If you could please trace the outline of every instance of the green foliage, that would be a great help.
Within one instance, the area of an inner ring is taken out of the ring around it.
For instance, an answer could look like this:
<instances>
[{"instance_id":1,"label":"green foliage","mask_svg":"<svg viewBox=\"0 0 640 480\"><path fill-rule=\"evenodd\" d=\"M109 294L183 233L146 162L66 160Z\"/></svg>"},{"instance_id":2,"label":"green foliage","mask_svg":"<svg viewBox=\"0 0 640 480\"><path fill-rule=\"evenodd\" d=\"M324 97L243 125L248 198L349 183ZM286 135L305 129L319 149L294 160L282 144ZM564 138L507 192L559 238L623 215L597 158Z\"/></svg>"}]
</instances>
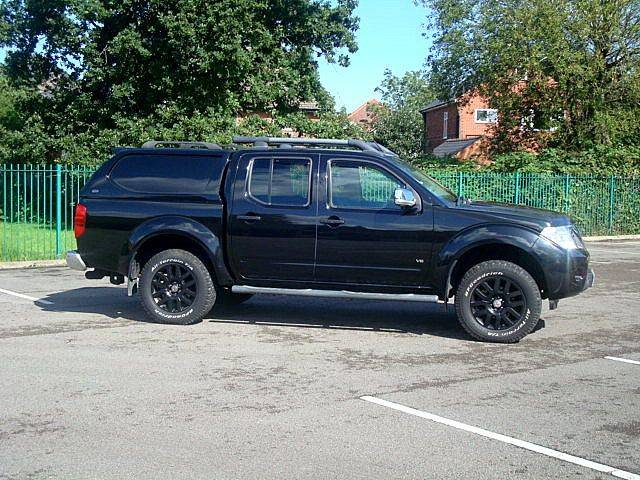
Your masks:
<instances>
[{"instance_id":1,"label":"green foliage","mask_svg":"<svg viewBox=\"0 0 640 480\"><path fill-rule=\"evenodd\" d=\"M54 162L83 165L98 165L106 160L114 146L139 146L147 140L184 140L212 142L222 144L230 144L234 135L269 136L281 136L284 129L291 129L308 136L338 138L366 138L367 134L362 128L351 123L343 113L322 113L318 120L311 120L302 114L277 114L271 122L254 114L239 120L225 114L217 114L213 111L184 115L172 108L168 107L158 110L154 115L141 118L116 117L114 128L100 128L94 125L81 132L73 132L63 124L51 130L46 128L42 120L35 116L30 117L20 130L0 130L0 163L30 163L34 164Z\"/></svg>"},{"instance_id":2,"label":"green foliage","mask_svg":"<svg viewBox=\"0 0 640 480\"><path fill-rule=\"evenodd\" d=\"M10 128L18 126L18 122L16 108L16 97L18 92L10 86L9 82L5 75L0 72L0 127Z\"/></svg>"},{"instance_id":3,"label":"green foliage","mask_svg":"<svg viewBox=\"0 0 640 480\"><path fill-rule=\"evenodd\" d=\"M531 138L539 139L538 129L556 129L556 133L548 140L560 147L588 149L595 145L640 145L640 0L507 0L498 2L494 0L420 0L433 12L431 25L436 31L434 46L429 61L434 82L440 96L450 98L475 88L488 96L493 106L500 110L497 143L504 152Z\"/></svg>"},{"instance_id":4,"label":"green foliage","mask_svg":"<svg viewBox=\"0 0 640 480\"><path fill-rule=\"evenodd\" d=\"M405 159L427 171L450 172L469 172L510 174L514 172L583 175L628 175L632 177L640 176L640 147L636 146L618 147L611 147L599 145L589 149L572 151L555 148L546 148L537 153L522 151L515 151L494 155L492 163L481 165L471 161L461 161L452 157L439 158L432 155L424 155Z\"/></svg>"},{"instance_id":5,"label":"green foliage","mask_svg":"<svg viewBox=\"0 0 640 480\"><path fill-rule=\"evenodd\" d=\"M291 129L297 132L302 136L320 138L336 138L340 139L353 138L358 138L367 139L371 135L361 127L350 122L345 113L328 112L320 115L317 120L313 120L300 113L283 115L275 118L275 124L282 129Z\"/></svg>"},{"instance_id":6,"label":"green foliage","mask_svg":"<svg viewBox=\"0 0 640 480\"><path fill-rule=\"evenodd\" d=\"M319 82L317 57L348 66L350 53L356 52L355 34L359 20L353 14L358 0L220 0L214 1L192 0L64 0L29 2L22 0L1 0L0 5L0 48L7 49L0 84L0 162L30 162L99 163L114 145L138 145L147 139L181 139L229 142L233 133L262 134L281 134L280 127L290 122L308 134L325 133L339 137L355 133L344 117L333 113L335 102ZM293 114L303 100L317 100L322 115L314 125ZM273 124L250 115L236 125L237 115L247 116L247 112L265 112L277 119Z\"/></svg>"},{"instance_id":7,"label":"green foliage","mask_svg":"<svg viewBox=\"0 0 640 480\"><path fill-rule=\"evenodd\" d=\"M423 121L420 109L436 97L426 75L422 72L408 72L402 77L397 77L387 70L383 82L377 90L381 93L384 105L375 107L375 115L372 127L374 139L402 156L413 158L420 155L423 151Z\"/></svg>"},{"instance_id":8,"label":"green foliage","mask_svg":"<svg viewBox=\"0 0 640 480\"><path fill-rule=\"evenodd\" d=\"M627 174L636 175L640 174L640 147L636 146L620 147L608 147L603 145L580 151L568 151L552 148L545 149L538 154L526 152L513 152L494 156L494 163L485 167L485 169L498 172L537 172L583 174L587 173L603 175L614 174Z\"/></svg>"},{"instance_id":9,"label":"green foliage","mask_svg":"<svg viewBox=\"0 0 640 480\"><path fill-rule=\"evenodd\" d=\"M468 172L480 171L483 168L478 164L472 161L461 161L454 157L437 157L431 154L421 154L420 156L408 157L403 158L418 167L426 171Z\"/></svg>"},{"instance_id":10,"label":"green foliage","mask_svg":"<svg viewBox=\"0 0 640 480\"><path fill-rule=\"evenodd\" d=\"M11 82L0 64L0 131L4 129L17 130L23 128L25 123L28 119L30 110L41 101L42 97L35 88L23 87L18 87Z\"/></svg>"},{"instance_id":11,"label":"green foliage","mask_svg":"<svg viewBox=\"0 0 640 480\"><path fill-rule=\"evenodd\" d=\"M26 2L22 0L4 0L0 6L0 46L9 48L6 61L9 77L26 85L48 85L53 105L59 114L71 107L79 121L96 122L102 127L113 126L111 116L125 111L140 116L153 114L160 105L177 105L187 113L212 108L221 111L272 109L283 111L295 110L299 101L316 97L323 101L327 95L320 86L315 56L348 65L348 52L356 51L355 34L359 20L352 15L357 0L340 0L331 3L320 0L220 0L213 2L198 0L126 0L115 2L108 0L58 0L50 2Z\"/></svg>"}]
</instances>

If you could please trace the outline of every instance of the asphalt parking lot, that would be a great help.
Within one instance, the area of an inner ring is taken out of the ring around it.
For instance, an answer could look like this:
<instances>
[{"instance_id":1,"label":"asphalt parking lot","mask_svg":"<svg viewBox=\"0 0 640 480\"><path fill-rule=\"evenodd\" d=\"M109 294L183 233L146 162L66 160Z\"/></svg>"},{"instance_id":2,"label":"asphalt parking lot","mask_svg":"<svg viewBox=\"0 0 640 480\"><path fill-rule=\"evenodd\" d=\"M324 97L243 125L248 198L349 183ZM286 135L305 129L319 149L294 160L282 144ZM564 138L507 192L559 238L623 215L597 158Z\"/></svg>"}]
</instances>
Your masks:
<instances>
[{"instance_id":1,"label":"asphalt parking lot","mask_svg":"<svg viewBox=\"0 0 640 480\"><path fill-rule=\"evenodd\" d=\"M639 478L640 471L640 242L590 243L597 286L578 297L561 301L559 309L542 313L546 325L515 346L473 342L442 305L257 296L241 306L214 311L203 323L188 328L147 323L136 299L127 298L125 288L85 279L80 273L61 268L0 271L0 479L74 478L206 478L210 479L303 478L532 478Z\"/></svg>"}]
</instances>

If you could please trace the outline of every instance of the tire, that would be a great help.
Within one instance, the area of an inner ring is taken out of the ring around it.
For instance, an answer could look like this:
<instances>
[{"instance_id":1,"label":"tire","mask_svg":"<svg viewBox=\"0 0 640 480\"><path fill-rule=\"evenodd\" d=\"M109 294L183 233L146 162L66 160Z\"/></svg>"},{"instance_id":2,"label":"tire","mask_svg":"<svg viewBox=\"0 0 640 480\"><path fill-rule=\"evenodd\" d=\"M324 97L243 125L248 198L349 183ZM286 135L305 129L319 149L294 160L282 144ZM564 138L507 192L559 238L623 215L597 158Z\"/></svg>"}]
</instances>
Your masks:
<instances>
[{"instance_id":1,"label":"tire","mask_svg":"<svg viewBox=\"0 0 640 480\"><path fill-rule=\"evenodd\" d=\"M159 323L187 325L194 324L202 320L214 305L216 298L216 291L214 283L208 270L201 260L194 255L186 251L177 249L169 249L161 252L152 257L145 265L140 278L138 289L138 295L144 309L153 320Z\"/></svg>"},{"instance_id":2,"label":"tire","mask_svg":"<svg viewBox=\"0 0 640 480\"><path fill-rule=\"evenodd\" d=\"M456 291L455 300L456 311L459 322L469 335L478 340L499 343L516 343L533 331L539 321L542 305L540 290L536 282L528 272L516 264L506 261L492 260L483 262L471 268L463 277Z\"/></svg>"},{"instance_id":3,"label":"tire","mask_svg":"<svg viewBox=\"0 0 640 480\"><path fill-rule=\"evenodd\" d=\"M217 296L216 305L227 306L231 307L242 304L248 300L253 297L253 294L233 293L227 288L220 288L217 292Z\"/></svg>"}]
</instances>

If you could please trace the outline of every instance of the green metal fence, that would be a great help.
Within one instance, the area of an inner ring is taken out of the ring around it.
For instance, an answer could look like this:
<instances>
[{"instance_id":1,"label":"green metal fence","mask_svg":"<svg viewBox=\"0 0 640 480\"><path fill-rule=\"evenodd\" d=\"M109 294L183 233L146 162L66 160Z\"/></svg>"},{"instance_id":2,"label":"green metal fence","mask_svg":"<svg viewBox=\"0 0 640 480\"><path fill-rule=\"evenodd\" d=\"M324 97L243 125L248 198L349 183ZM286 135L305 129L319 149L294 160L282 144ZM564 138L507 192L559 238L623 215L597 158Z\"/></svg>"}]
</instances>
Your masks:
<instances>
[{"instance_id":1,"label":"green metal fence","mask_svg":"<svg viewBox=\"0 0 640 480\"><path fill-rule=\"evenodd\" d=\"M564 213L570 216L585 235L616 235L640 233L640 177L627 176L559 175L524 173L503 174L494 173L431 172L432 175L459 195L469 198L511 203L546 209Z\"/></svg>"},{"instance_id":2,"label":"green metal fence","mask_svg":"<svg viewBox=\"0 0 640 480\"><path fill-rule=\"evenodd\" d=\"M80 190L95 168L57 165L10 165L0 165L0 245L0 261L38 260L60 258L64 251L75 248L75 239L73 233L73 216Z\"/></svg>"},{"instance_id":3,"label":"green metal fence","mask_svg":"<svg viewBox=\"0 0 640 480\"><path fill-rule=\"evenodd\" d=\"M446 171L431 171L429 173L458 194L472 199L498 201L548 209L568 214L578 225L585 235L640 234L640 177L577 175L466 173ZM73 214L80 190L95 168L89 167L50 165L0 165L0 261L30 260L59 258L66 250L76 248L73 233ZM369 186L377 191L383 188L376 184Z\"/></svg>"}]
</instances>

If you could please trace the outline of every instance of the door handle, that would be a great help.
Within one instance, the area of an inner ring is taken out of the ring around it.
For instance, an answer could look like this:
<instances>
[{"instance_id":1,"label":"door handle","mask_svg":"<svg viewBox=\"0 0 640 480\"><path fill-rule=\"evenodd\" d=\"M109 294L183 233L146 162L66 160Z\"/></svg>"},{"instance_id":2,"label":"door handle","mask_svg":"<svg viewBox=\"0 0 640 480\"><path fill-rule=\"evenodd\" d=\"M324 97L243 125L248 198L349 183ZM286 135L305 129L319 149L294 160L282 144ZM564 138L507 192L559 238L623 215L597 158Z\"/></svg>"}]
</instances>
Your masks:
<instances>
[{"instance_id":1,"label":"door handle","mask_svg":"<svg viewBox=\"0 0 640 480\"><path fill-rule=\"evenodd\" d=\"M342 219L336 216L332 216L325 219L322 219L320 222L329 226L336 227L345 223L346 222Z\"/></svg>"},{"instance_id":2,"label":"door handle","mask_svg":"<svg viewBox=\"0 0 640 480\"><path fill-rule=\"evenodd\" d=\"M242 215L238 215L238 220L249 222L260 221L261 217L258 215L253 214L249 213L251 214Z\"/></svg>"}]
</instances>

